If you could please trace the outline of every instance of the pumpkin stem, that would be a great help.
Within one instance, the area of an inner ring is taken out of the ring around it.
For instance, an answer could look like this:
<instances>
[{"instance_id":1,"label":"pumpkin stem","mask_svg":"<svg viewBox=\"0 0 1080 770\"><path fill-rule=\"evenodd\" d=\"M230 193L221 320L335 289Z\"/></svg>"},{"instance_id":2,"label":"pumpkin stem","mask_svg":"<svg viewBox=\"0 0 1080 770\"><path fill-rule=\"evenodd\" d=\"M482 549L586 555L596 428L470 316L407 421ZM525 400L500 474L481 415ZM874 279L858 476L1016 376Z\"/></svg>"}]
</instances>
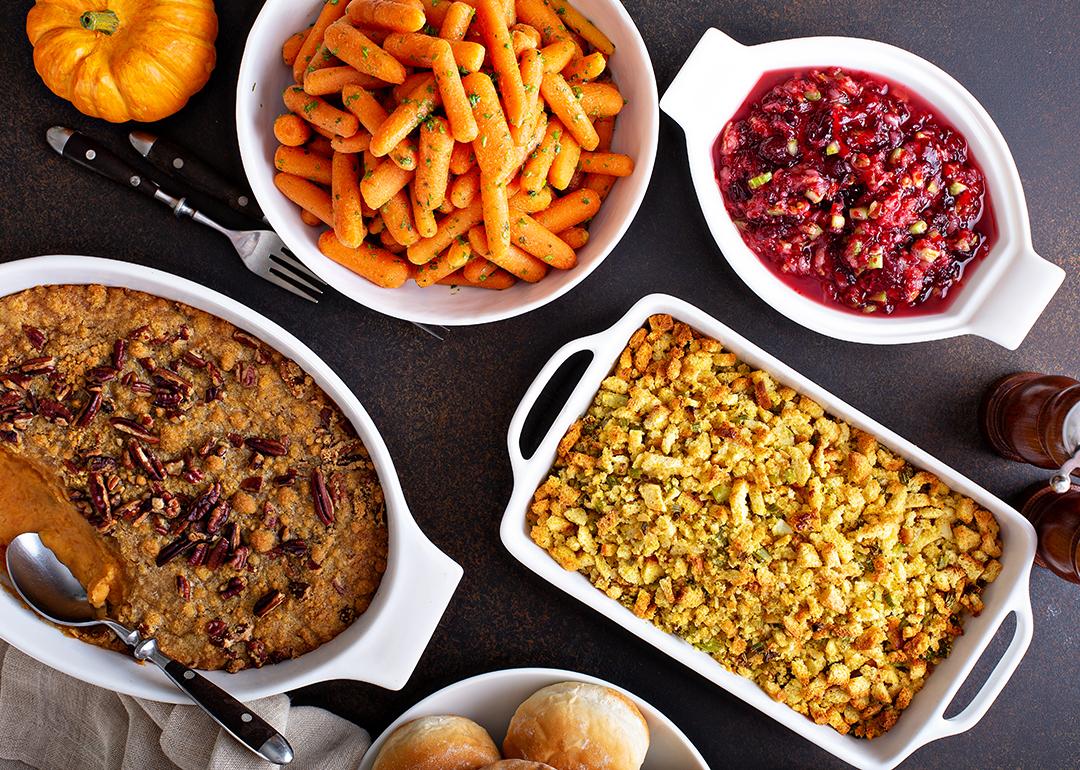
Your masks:
<instances>
[{"instance_id":1,"label":"pumpkin stem","mask_svg":"<svg viewBox=\"0 0 1080 770\"><path fill-rule=\"evenodd\" d=\"M97 31L109 35L113 34L119 27L119 21L118 17L114 11L106 9L97 11L87 11L82 14L80 18L80 23L83 28L90 31Z\"/></svg>"}]
</instances>

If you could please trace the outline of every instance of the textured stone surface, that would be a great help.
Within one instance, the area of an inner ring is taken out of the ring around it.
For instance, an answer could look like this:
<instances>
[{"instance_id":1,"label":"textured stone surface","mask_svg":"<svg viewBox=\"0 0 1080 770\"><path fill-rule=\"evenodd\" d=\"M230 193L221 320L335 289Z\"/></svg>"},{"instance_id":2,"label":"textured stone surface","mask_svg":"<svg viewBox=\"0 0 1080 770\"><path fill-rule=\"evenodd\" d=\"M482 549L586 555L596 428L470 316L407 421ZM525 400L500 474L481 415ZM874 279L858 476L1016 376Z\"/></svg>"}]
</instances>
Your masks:
<instances>
[{"instance_id":1,"label":"textured stone surface","mask_svg":"<svg viewBox=\"0 0 1080 770\"><path fill-rule=\"evenodd\" d=\"M681 131L663 118L659 161L645 205L620 248L570 296L525 317L480 328L454 330L441 345L407 325L334 297L312 310L307 304L250 278L223 239L191 223L178 223L153 203L63 161L46 148L43 131L57 122L86 130L126 153L125 129L87 119L45 90L32 69L29 48L18 17L0 31L0 70L7 76L7 97L0 108L0 166L6 179L0 201L1 261L48 253L86 253L125 259L179 273L235 297L290 329L317 351L353 388L386 437L415 517L432 539L465 567L465 578L413 679L399 694L345 681L313 686L295 694L298 702L323 705L377 732L409 705L435 689L476 673L512 666L557 666L605 677L652 701L685 730L713 765L839 767L841 763L526 572L500 546L496 528L511 487L504 432L518 399L549 355L570 338L605 328L645 292L666 291L694 302L848 401L1008 499L1041 474L994 457L977 436L974 407L984 386L1001 374L1021 368L1080 375L1078 256L1080 163L1075 133L1080 123L1080 37L1075 0L973 5L956 1L902 6L880 0L804 0L795 3L629 0L626 4L649 46L662 93L706 26L716 25L746 44L817 33L868 36L903 46L941 65L965 84L994 116L1013 149L1028 196L1035 247L1071 274L1022 348L1012 353L975 337L893 348L859 346L826 339L789 322L751 294L722 260L690 195ZM1037 630L1030 650L1001 697L974 731L930 745L907 762L910 767L1065 767L1079 757L1080 588L1037 570L1031 583ZM251 0L220 2L219 66L207 88L179 114L151 128L186 143L223 169L241 174L233 126L233 89L246 31L261 4Z\"/></svg>"}]
</instances>

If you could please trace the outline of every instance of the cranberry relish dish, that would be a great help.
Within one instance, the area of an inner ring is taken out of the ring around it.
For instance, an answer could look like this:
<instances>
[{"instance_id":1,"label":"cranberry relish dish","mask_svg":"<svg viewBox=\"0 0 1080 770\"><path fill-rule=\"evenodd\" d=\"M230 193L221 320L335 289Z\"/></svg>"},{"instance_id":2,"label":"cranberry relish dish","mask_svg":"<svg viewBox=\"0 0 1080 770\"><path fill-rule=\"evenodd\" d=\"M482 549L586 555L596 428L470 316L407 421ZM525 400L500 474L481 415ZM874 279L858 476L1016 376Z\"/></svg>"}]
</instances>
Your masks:
<instances>
[{"instance_id":1,"label":"cranberry relish dish","mask_svg":"<svg viewBox=\"0 0 1080 770\"><path fill-rule=\"evenodd\" d=\"M747 246L787 283L806 296L865 313L927 312L941 307L963 277L965 268L986 255L996 235L983 175L969 152L965 138L936 114L929 105L890 81L868 74L834 67L766 74L718 137L713 152L717 180L727 209Z\"/></svg>"}]
</instances>

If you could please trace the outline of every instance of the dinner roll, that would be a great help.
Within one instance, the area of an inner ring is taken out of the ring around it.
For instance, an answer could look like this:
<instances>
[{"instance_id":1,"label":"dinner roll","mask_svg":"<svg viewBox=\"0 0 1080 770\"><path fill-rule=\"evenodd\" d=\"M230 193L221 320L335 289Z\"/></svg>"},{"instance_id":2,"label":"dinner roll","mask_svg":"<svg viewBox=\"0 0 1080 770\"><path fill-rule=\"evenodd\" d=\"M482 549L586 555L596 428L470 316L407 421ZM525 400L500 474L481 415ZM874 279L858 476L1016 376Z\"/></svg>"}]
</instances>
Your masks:
<instances>
[{"instance_id":1,"label":"dinner roll","mask_svg":"<svg viewBox=\"0 0 1080 770\"><path fill-rule=\"evenodd\" d=\"M549 765L541 762L518 759L507 759L489 765L481 770L556 770Z\"/></svg>"},{"instance_id":2,"label":"dinner roll","mask_svg":"<svg viewBox=\"0 0 1080 770\"><path fill-rule=\"evenodd\" d=\"M384 744L373 765L373 770L476 770L499 760L500 754L495 744L484 728L471 720L457 716L447 715L424 717L405 723L394 731Z\"/></svg>"},{"instance_id":3,"label":"dinner roll","mask_svg":"<svg viewBox=\"0 0 1080 770\"><path fill-rule=\"evenodd\" d=\"M565 682L546 687L533 694L517 709L511 721L503 746L505 756L542 762L561 770L640 770L649 746L649 731L646 721L634 703L620 693L607 687L577 682Z\"/></svg>"}]
</instances>

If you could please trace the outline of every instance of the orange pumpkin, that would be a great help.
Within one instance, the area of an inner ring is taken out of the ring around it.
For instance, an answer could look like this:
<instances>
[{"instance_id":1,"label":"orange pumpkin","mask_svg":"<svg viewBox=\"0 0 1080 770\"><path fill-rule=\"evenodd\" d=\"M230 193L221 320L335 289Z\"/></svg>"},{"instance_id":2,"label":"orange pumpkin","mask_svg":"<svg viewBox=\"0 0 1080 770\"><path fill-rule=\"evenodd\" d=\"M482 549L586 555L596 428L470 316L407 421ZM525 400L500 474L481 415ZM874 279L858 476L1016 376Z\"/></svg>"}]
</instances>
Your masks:
<instances>
[{"instance_id":1,"label":"orange pumpkin","mask_svg":"<svg viewBox=\"0 0 1080 770\"><path fill-rule=\"evenodd\" d=\"M214 46L218 25L212 0L38 0L27 16L26 31L34 50L34 66L46 85L57 95L72 102L82 113L114 122L159 120L176 112L206 84L217 58Z\"/></svg>"}]
</instances>

